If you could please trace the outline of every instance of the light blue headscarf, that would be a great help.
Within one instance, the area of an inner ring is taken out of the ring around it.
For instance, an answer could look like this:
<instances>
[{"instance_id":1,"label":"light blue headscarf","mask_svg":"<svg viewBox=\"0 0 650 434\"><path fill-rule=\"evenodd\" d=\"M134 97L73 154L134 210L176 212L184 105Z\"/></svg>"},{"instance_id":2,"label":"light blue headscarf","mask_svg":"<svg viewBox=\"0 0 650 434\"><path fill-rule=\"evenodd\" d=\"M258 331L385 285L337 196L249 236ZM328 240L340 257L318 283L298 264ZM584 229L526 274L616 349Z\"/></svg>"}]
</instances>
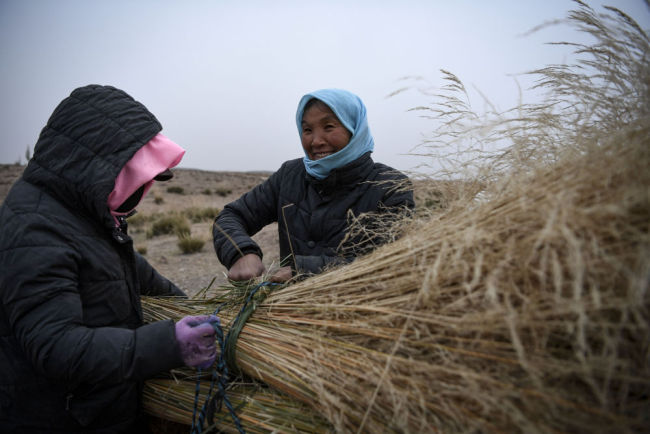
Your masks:
<instances>
[{"instance_id":1,"label":"light blue headscarf","mask_svg":"<svg viewBox=\"0 0 650 434\"><path fill-rule=\"evenodd\" d=\"M373 150L374 142L368 125L365 105L359 97L347 91L339 89L322 89L304 95L300 100L295 118L300 136L302 132L302 120L306 104L313 98L320 100L332 110L339 120L352 134L349 142L344 148L333 154L318 160L310 160L306 152L303 160L307 173L318 179L325 179L333 169L341 167L355 160L364 154Z\"/></svg>"}]
</instances>

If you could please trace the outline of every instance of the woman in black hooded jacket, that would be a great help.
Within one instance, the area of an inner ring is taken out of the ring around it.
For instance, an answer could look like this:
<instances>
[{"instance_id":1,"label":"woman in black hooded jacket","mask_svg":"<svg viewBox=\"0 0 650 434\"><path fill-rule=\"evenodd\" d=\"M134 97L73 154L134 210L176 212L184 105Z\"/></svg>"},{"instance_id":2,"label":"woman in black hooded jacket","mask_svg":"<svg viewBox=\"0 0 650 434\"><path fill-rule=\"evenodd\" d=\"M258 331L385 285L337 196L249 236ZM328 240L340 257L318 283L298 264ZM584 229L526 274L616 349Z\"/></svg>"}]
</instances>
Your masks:
<instances>
[{"instance_id":1,"label":"woman in black hooded jacket","mask_svg":"<svg viewBox=\"0 0 650 434\"><path fill-rule=\"evenodd\" d=\"M39 137L34 154L22 176L11 189L0 210L0 423L0 432L97 432L116 433L137 431L141 407L140 396L142 382L155 374L182 366L207 366L215 360L214 317L187 317L176 323L170 320L143 325L140 295L184 295L177 287L159 274L136 252L126 230L125 216L134 208L154 181L171 177L169 169L178 163L184 150L159 133L162 127L155 117L141 104L122 91L112 87L91 85L77 89L58 105Z\"/></svg>"}]
</instances>

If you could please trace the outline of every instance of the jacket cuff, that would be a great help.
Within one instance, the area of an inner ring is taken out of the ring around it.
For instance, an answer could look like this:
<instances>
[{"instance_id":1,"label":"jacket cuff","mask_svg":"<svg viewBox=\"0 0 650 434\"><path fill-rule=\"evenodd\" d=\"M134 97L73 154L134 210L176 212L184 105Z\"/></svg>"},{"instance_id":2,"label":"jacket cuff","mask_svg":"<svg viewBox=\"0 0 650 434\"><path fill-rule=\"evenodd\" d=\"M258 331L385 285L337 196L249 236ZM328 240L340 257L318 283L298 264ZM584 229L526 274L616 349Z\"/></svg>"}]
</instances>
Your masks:
<instances>
[{"instance_id":1,"label":"jacket cuff","mask_svg":"<svg viewBox=\"0 0 650 434\"><path fill-rule=\"evenodd\" d=\"M262 260L263 256L263 253L259 247L255 244L244 246L239 249L240 250L235 250L231 257L229 258L227 263L226 268L229 269L233 266L236 261L242 257L242 255L250 254L254 254L258 255ZM240 253L241 250L241 255Z\"/></svg>"},{"instance_id":2,"label":"jacket cuff","mask_svg":"<svg viewBox=\"0 0 650 434\"><path fill-rule=\"evenodd\" d=\"M137 347L136 354L145 355L139 364L140 370L137 377L146 379L160 373L184 366L180 350L175 335L175 324L173 320L163 320L141 326L135 330ZM149 355L156 355L150 358Z\"/></svg>"}]
</instances>

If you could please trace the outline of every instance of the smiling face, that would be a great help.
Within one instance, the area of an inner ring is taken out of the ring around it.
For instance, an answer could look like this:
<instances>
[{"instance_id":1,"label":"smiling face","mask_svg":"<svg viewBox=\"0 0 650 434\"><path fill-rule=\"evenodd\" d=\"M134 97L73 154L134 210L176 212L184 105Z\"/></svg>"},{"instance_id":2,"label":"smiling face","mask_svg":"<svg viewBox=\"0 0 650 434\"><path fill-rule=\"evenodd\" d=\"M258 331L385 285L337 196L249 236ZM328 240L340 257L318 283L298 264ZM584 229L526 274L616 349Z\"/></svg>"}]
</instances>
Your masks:
<instances>
[{"instance_id":1,"label":"smiling face","mask_svg":"<svg viewBox=\"0 0 650 434\"><path fill-rule=\"evenodd\" d=\"M335 153L344 148L349 142L352 134L347 130L328 106L317 99L314 103L308 103L303 115L301 138L302 145L310 160L317 160Z\"/></svg>"}]
</instances>

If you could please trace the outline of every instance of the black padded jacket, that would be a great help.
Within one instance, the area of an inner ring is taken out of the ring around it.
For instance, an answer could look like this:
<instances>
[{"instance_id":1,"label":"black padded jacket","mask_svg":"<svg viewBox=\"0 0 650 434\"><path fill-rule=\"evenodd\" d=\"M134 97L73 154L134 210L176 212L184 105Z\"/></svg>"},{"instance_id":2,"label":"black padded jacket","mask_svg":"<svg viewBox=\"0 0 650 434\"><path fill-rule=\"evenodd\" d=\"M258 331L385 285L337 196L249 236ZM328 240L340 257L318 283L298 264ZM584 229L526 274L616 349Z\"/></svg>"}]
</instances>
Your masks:
<instances>
[{"instance_id":1,"label":"black padded jacket","mask_svg":"<svg viewBox=\"0 0 650 434\"><path fill-rule=\"evenodd\" d=\"M399 184L408 184L407 176L383 164L374 162L368 152L356 160L341 168L333 170L327 178L319 180L307 174L302 159L287 161L265 181L226 206L216 219L213 231L214 247L220 262L228 268L244 253L255 253L262 257L260 248L250 237L270 223L278 222L281 265L290 265L295 272L309 274L318 273L329 265L351 262L359 253L364 253L385 241L377 237L361 240L353 238L345 241L350 245L357 245L354 249L346 249L342 244L348 230L350 219L364 213L376 213L375 218L381 219L414 209L413 191Z\"/></svg>"},{"instance_id":2,"label":"black padded jacket","mask_svg":"<svg viewBox=\"0 0 650 434\"><path fill-rule=\"evenodd\" d=\"M133 432L140 413L140 394L142 382L155 374L183 365L176 341L173 321L164 321L143 325L140 294L167 295L181 292L171 282L161 276L136 252L124 226L117 228L107 206L108 196L121 169L137 150L161 130L159 122L146 108L117 88L91 85L76 90L57 107L39 137L33 158L10 191L0 211L0 432Z\"/></svg>"}]
</instances>

